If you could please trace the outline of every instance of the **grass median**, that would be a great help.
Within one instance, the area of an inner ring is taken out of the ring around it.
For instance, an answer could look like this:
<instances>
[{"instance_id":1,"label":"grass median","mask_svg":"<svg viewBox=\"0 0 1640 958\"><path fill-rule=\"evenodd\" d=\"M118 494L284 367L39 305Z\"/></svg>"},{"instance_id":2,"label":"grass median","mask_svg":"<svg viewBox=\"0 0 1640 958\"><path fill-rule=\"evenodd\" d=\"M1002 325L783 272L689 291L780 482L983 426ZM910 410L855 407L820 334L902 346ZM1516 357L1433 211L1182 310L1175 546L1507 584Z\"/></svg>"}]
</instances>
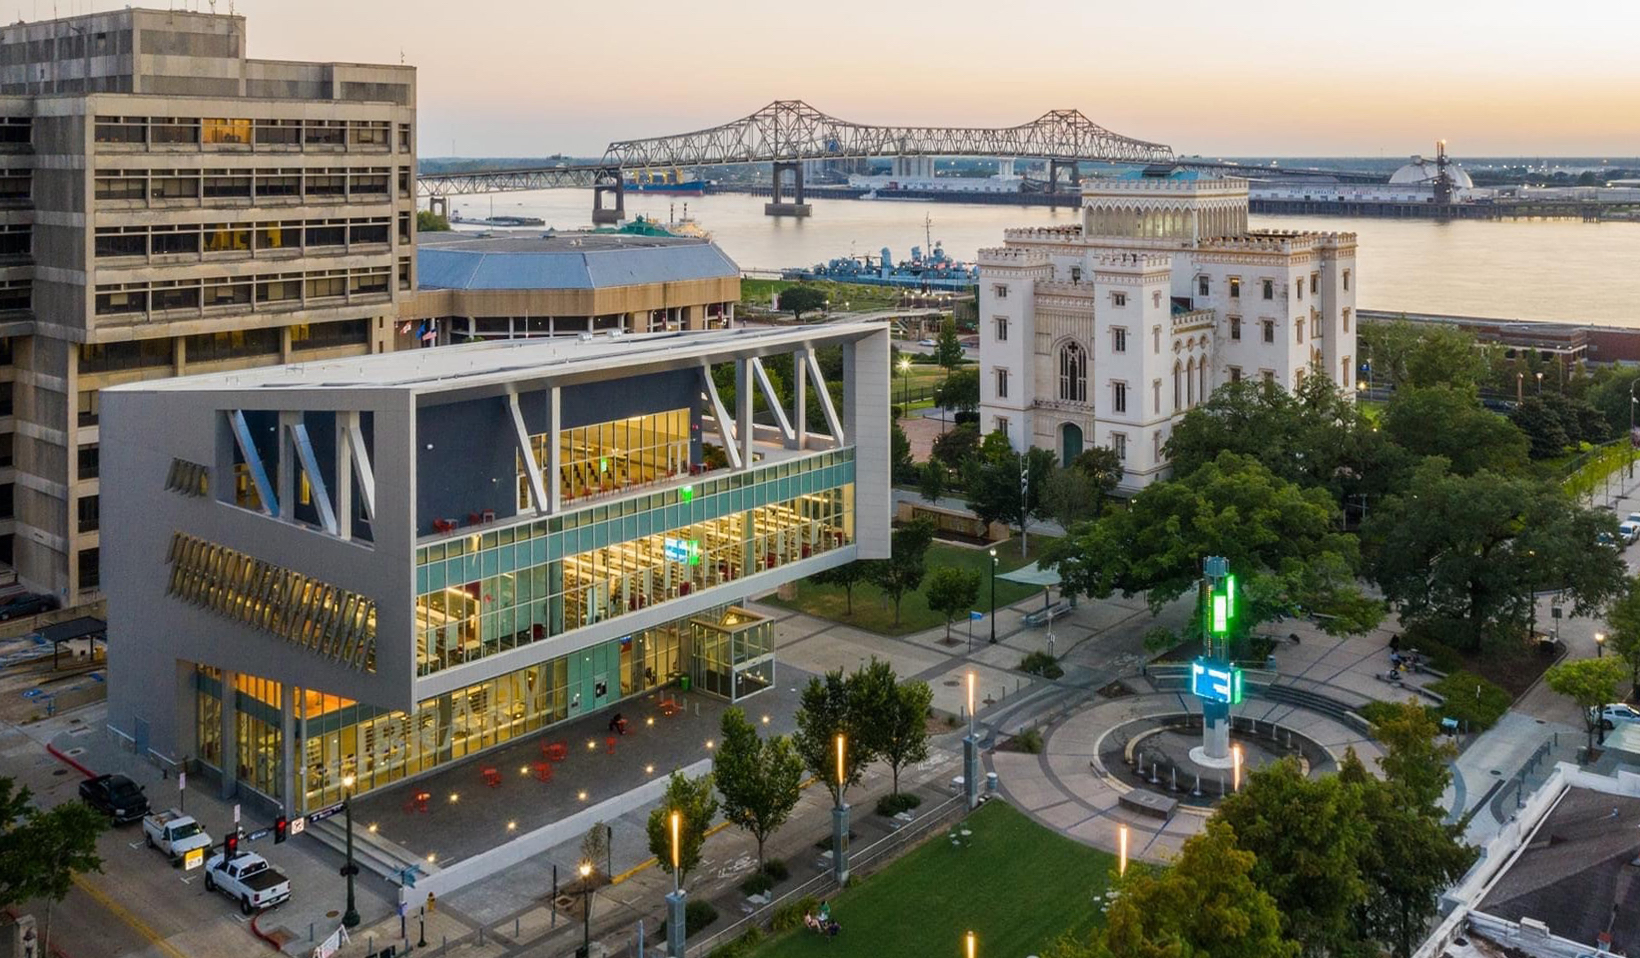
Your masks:
<instances>
[{"instance_id":1,"label":"grass median","mask_svg":"<svg viewBox=\"0 0 1640 958\"><path fill-rule=\"evenodd\" d=\"M944 625L943 615L930 609L922 588L903 596L901 622L896 626L893 601L876 587L865 582L853 587L853 615L848 614L847 596L841 587L817 584L806 579L795 582L795 597L789 600L769 599L773 604L886 635L904 635ZM927 553L927 572L946 565L976 571L980 576L980 588L974 610L991 613L991 596L989 574L990 557L987 549L966 547L935 541ZM1030 558L1021 557L1018 538L997 544L999 573L1007 572L1035 561L1052 538L1034 535L1029 540ZM1040 599L1042 588L998 579L996 583L996 607L1004 607L1033 596ZM966 635L966 620L960 619L953 624L953 637ZM982 623L975 623L976 636Z\"/></svg>"},{"instance_id":2,"label":"grass median","mask_svg":"<svg viewBox=\"0 0 1640 958\"><path fill-rule=\"evenodd\" d=\"M1114 862L1113 856L1081 844L1040 825L1001 801L991 801L951 828L972 832L954 843L942 831L898 861L830 900L831 915L841 926L840 934L831 940L801 927L773 938L751 953L757 958L797 958L824 955L834 958L961 954L963 933L973 930L982 955L1019 956L1040 953L1044 946L1064 933L1085 934L1093 927Z\"/></svg>"}]
</instances>

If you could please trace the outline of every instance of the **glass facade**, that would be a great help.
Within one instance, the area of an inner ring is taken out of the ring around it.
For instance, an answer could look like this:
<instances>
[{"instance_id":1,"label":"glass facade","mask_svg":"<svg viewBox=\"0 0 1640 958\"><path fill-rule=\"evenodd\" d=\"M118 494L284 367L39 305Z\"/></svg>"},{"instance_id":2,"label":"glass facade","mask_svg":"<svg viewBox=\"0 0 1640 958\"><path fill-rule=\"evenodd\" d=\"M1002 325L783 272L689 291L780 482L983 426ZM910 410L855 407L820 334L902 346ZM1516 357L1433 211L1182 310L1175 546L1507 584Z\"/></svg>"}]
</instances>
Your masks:
<instances>
[{"instance_id":1,"label":"glass facade","mask_svg":"<svg viewBox=\"0 0 1640 958\"><path fill-rule=\"evenodd\" d=\"M690 662L692 679L696 687L735 701L772 686L774 682L773 622L740 608L730 608L718 616L699 616L690 620L691 651Z\"/></svg>"},{"instance_id":2,"label":"glass facade","mask_svg":"<svg viewBox=\"0 0 1640 958\"><path fill-rule=\"evenodd\" d=\"M426 675L838 548L853 542L853 450L841 450L773 464L676 489L467 536L417 549L417 674Z\"/></svg>"},{"instance_id":3,"label":"glass facade","mask_svg":"<svg viewBox=\"0 0 1640 958\"><path fill-rule=\"evenodd\" d=\"M612 493L687 473L690 466L690 411L686 408L560 430L559 481L560 501L567 502L594 495ZM543 474L548 464L545 434L530 437L533 455L546 483L552 480ZM528 483L521 457L515 457L518 474L518 508L529 508Z\"/></svg>"}]
</instances>

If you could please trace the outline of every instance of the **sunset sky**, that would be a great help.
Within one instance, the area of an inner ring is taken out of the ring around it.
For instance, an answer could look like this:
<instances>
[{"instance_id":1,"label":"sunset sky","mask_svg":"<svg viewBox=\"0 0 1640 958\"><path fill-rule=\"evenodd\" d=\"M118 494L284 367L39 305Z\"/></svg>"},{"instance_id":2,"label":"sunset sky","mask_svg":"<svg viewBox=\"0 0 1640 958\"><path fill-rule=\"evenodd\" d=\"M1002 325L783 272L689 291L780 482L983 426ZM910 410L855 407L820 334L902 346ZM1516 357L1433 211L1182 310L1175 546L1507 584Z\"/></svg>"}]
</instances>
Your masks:
<instances>
[{"instance_id":1,"label":"sunset sky","mask_svg":"<svg viewBox=\"0 0 1640 958\"><path fill-rule=\"evenodd\" d=\"M1133 2L1086 0L799 3L735 0L589 2L579 0L233 0L247 20L253 57L399 62L418 66L422 155L593 154L614 139L682 132L739 117L776 98L800 98L833 115L862 122L1011 126L1054 108L1073 107L1114 131L1206 155L1399 155L1429 151L1444 136L1456 155L1640 155L1640 3L1551 6L1536 2L1274 0ZM116 8L110 0L78 0L78 10ZM65 15L77 0L60 0Z\"/></svg>"}]
</instances>

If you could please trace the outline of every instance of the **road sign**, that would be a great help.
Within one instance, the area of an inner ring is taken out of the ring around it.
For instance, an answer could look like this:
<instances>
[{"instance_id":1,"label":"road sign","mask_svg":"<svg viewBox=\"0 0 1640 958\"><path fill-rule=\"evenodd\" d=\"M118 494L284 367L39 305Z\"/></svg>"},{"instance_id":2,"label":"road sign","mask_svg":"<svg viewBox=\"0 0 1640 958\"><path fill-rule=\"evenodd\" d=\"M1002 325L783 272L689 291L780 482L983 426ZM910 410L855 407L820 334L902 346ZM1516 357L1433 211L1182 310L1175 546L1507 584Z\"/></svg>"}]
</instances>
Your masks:
<instances>
[{"instance_id":1,"label":"road sign","mask_svg":"<svg viewBox=\"0 0 1640 958\"><path fill-rule=\"evenodd\" d=\"M316 823L337 813L343 808L343 803L336 803L332 805L309 813L307 817L307 823Z\"/></svg>"},{"instance_id":2,"label":"road sign","mask_svg":"<svg viewBox=\"0 0 1640 958\"><path fill-rule=\"evenodd\" d=\"M244 841L249 842L253 842L266 837L271 833L271 829L267 828L262 828L251 832L245 836Z\"/></svg>"},{"instance_id":3,"label":"road sign","mask_svg":"<svg viewBox=\"0 0 1640 958\"><path fill-rule=\"evenodd\" d=\"M185 870L191 870L202 866L205 858L205 848L195 848L184 853L183 865Z\"/></svg>"},{"instance_id":4,"label":"road sign","mask_svg":"<svg viewBox=\"0 0 1640 958\"><path fill-rule=\"evenodd\" d=\"M307 821L305 817L299 816L290 820L289 825L289 835L295 835L300 834L304 832Z\"/></svg>"},{"instance_id":5,"label":"road sign","mask_svg":"<svg viewBox=\"0 0 1640 958\"><path fill-rule=\"evenodd\" d=\"M233 807L233 821L236 826L241 822L241 809L240 805L236 803Z\"/></svg>"}]
</instances>

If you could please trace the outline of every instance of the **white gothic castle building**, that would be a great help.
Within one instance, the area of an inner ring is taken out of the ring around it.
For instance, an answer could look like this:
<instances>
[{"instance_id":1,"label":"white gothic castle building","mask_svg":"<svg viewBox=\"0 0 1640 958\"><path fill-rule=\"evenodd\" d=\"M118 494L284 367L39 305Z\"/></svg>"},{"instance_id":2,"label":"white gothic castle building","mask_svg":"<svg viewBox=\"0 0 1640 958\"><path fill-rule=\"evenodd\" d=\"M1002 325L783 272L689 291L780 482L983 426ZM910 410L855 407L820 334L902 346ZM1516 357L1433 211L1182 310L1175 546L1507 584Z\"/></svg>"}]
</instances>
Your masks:
<instances>
[{"instance_id":1,"label":"white gothic castle building","mask_svg":"<svg viewBox=\"0 0 1640 958\"><path fill-rule=\"evenodd\" d=\"M1355 234L1248 230L1248 182L1166 165L1084 183L1080 225L1006 230L1003 247L980 250L981 429L1005 431L1015 448L1052 448L1064 463L1093 444L1114 448L1126 465L1121 488L1132 492L1168 474L1164 450L1172 425L1221 384L1260 376L1292 391L1315 371L1352 390L1355 349Z\"/></svg>"}]
</instances>

